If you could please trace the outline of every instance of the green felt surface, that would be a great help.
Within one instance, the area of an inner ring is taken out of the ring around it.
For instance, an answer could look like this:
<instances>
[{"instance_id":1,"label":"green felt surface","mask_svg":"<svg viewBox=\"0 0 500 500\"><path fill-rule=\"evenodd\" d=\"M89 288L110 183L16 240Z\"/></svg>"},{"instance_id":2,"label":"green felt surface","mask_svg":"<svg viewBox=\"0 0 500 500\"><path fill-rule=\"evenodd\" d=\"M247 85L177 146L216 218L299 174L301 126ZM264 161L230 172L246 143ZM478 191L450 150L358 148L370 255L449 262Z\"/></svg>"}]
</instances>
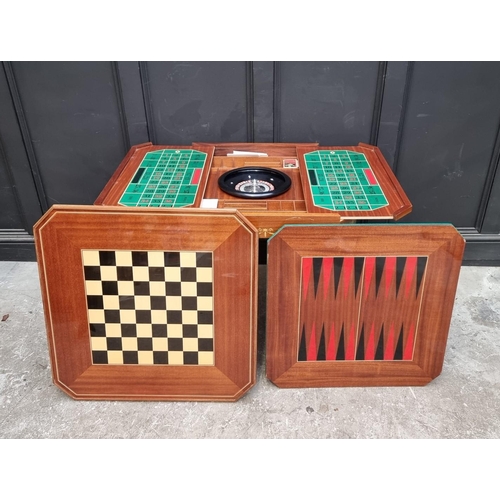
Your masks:
<instances>
[{"instance_id":1,"label":"green felt surface","mask_svg":"<svg viewBox=\"0 0 500 500\"><path fill-rule=\"evenodd\" d=\"M207 158L207 153L194 150L183 150L165 149L147 153L140 164L118 203L125 206L136 207L185 207L193 204L198 190L201 173Z\"/></svg>"},{"instance_id":2,"label":"green felt surface","mask_svg":"<svg viewBox=\"0 0 500 500\"><path fill-rule=\"evenodd\" d=\"M306 166L311 187L314 205L329 210L368 211L383 207L389 204L364 154L346 150L320 150L304 154Z\"/></svg>"}]
</instances>

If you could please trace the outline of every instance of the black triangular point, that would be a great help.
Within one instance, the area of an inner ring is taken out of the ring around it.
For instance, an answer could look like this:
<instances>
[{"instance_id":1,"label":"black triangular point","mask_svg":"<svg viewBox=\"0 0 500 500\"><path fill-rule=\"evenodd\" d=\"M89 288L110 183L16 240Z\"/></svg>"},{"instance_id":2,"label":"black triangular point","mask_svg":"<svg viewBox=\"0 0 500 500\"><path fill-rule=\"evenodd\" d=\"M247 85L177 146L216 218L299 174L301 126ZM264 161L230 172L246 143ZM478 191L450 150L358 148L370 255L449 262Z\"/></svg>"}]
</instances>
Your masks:
<instances>
[{"instance_id":1,"label":"black triangular point","mask_svg":"<svg viewBox=\"0 0 500 500\"><path fill-rule=\"evenodd\" d=\"M375 360L383 360L384 358L384 326L382 325L380 333L380 335L375 354Z\"/></svg>"},{"instance_id":2,"label":"black triangular point","mask_svg":"<svg viewBox=\"0 0 500 500\"><path fill-rule=\"evenodd\" d=\"M325 333L324 324L322 330L321 334L320 341L317 354L317 360L326 360L326 348Z\"/></svg>"},{"instance_id":3,"label":"black triangular point","mask_svg":"<svg viewBox=\"0 0 500 500\"><path fill-rule=\"evenodd\" d=\"M403 326L401 326L401 328L399 336L394 355L394 360L402 360L403 358Z\"/></svg>"},{"instance_id":4,"label":"black triangular point","mask_svg":"<svg viewBox=\"0 0 500 500\"><path fill-rule=\"evenodd\" d=\"M321 271L323 258L313 258L313 272L314 286L314 291L316 297Z\"/></svg>"},{"instance_id":5,"label":"black triangular point","mask_svg":"<svg viewBox=\"0 0 500 500\"><path fill-rule=\"evenodd\" d=\"M361 329L360 337L359 337L356 355L356 360L364 360L365 356L364 349L364 324Z\"/></svg>"},{"instance_id":6,"label":"black triangular point","mask_svg":"<svg viewBox=\"0 0 500 500\"><path fill-rule=\"evenodd\" d=\"M397 257L396 262L396 297L398 294L401 283L406 262L407 258L405 257Z\"/></svg>"},{"instance_id":7,"label":"black triangular point","mask_svg":"<svg viewBox=\"0 0 500 500\"><path fill-rule=\"evenodd\" d=\"M339 285L340 281L340 277L343 265L344 260L345 259L341 257L337 257L335 258L334 259L334 266L333 264L334 271L335 291L335 295L337 295Z\"/></svg>"},{"instance_id":8,"label":"black triangular point","mask_svg":"<svg viewBox=\"0 0 500 500\"><path fill-rule=\"evenodd\" d=\"M355 283L355 295L357 295L358 288L362 273L365 259L364 257L355 257L354 261Z\"/></svg>"},{"instance_id":9,"label":"black triangular point","mask_svg":"<svg viewBox=\"0 0 500 500\"><path fill-rule=\"evenodd\" d=\"M337 350L336 360L345 360L345 354L344 333L344 326L342 326L342 327Z\"/></svg>"},{"instance_id":10,"label":"black triangular point","mask_svg":"<svg viewBox=\"0 0 500 500\"><path fill-rule=\"evenodd\" d=\"M307 359L306 343L305 334L305 327L303 327L300 342L298 356L298 361L306 361Z\"/></svg>"},{"instance_id":11,"label":"black triangular point","mask_svg":"<svg viewBox=\"0 0 500 500\"><path fill-rule=\"evenodd\" d=\"M416 292L417 297L419 292L420 287L424 274L427 262L427 257L418 257L417 260L417 273Z\"/></svg>"}]
</instances>

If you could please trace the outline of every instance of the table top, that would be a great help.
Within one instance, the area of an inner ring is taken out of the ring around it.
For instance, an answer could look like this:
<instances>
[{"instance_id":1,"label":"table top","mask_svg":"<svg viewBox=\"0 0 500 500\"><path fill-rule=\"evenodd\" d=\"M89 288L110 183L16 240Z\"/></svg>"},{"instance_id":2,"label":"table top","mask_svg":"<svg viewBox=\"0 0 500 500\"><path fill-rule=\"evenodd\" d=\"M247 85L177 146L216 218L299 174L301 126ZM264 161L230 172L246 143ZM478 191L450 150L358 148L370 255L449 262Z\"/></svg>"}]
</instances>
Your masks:
<instances>
[{"instance_id":1,"label":"table top","mask_svg":"<svg viewBox=\"0 0 500 500\"><path fill-rule=\"evenodd\" d=\"M268 237L285 224L330 223L363 220L398 220L411 211L412 205L378 147L361 143L356 146L320 146L316 143L194 143L190 145L156 145L146 143L132 147L97 199L95 205L121 206L141 208L208 208L237 210L256 226L261 237ZM291 188L282 194L264 199L245 199L223 192L218 183L220 177L235 168L251 167L279 170L291 178Z\"/></svg>"}]
</instances>

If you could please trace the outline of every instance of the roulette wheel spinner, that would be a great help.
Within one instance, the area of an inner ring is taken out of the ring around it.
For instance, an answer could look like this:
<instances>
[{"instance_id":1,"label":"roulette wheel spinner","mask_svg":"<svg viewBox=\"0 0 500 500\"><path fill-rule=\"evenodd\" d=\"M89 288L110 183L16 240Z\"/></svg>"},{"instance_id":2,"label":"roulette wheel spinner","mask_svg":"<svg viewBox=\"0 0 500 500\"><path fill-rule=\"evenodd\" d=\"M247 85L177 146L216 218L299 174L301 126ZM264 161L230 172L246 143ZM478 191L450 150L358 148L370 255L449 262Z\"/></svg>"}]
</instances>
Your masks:
<instances>
[{"instance_id":1,"label":"roulette wheel spinner","mask_svg":"<svg viewBox=\"0 0 500 500\"><path fill-rule=\"evenodd\" d=\"M261 199L270 198L281 195L290 189L291 185L291 180L288 175L275 169L255 167L242 167L227 172L219 177L218 184L221 190L236 197L252 199Z\"/></svg>"}]
</instances>

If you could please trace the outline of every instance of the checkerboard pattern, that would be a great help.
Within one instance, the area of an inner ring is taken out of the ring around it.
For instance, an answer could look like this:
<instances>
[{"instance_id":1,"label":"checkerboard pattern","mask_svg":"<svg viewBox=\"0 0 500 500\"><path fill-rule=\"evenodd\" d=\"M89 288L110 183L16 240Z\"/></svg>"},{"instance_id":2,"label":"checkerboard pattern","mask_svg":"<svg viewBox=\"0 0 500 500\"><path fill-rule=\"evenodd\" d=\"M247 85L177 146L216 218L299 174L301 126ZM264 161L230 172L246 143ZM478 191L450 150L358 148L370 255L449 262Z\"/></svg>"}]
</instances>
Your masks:
<instances>
[{"instance_id":1,"label":"checkerboard pattern","mask_svg":"<svg viewBox=\"0 0 500 500\"><path fill-rule=\"evenodd\" d=\"M114 250L82 250L83 269L85 282L92 360L95 365L214 365L213 276L213 260L211 252L182 251L178 252Z\"/></svg>"}]
</instances>

